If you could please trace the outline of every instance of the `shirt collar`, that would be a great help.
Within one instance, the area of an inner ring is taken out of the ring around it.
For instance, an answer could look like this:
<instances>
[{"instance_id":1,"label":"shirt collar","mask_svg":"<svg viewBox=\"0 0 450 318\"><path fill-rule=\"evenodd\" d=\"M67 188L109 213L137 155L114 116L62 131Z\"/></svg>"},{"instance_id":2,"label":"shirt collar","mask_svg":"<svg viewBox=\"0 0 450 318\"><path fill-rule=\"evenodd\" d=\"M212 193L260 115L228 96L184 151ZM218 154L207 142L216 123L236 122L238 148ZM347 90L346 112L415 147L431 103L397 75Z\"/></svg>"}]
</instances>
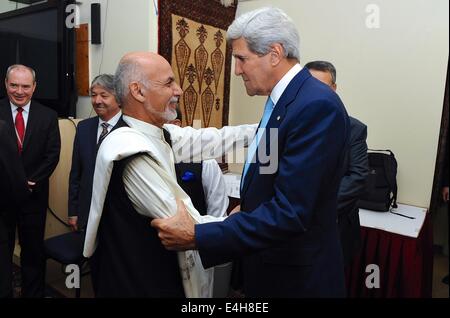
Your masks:
<instances>
[{"instance_id":1,"label":"shirt collar","mask_svg":"<svg viewBox=\"0 0 450 318\"><path fill-rule=\"evenodd\" d=\"M103 123L105 122L109 124L112 128L113 127L116 125L120 118L122 114L122 112L120 111L109 120L107 121L102 120L99 116L99 126Z\"/></svg>"},{"instance_id":2,"label":"shirt collar","mask_svg":"<svg viewBox=\"0 0 450 318\"><path fill-rule=\"evenodd\" d=\"M148 123L126 115L123 115L123 119L130 127L139 131L143 133L148 136L164 140L163 131L162 129L158 127Z\"/></svg>"},{"instance_id":3,"label":"shirt collar","mask_svg":"<svg viewBox=\"0 0 450 318\"><path fill-rule=\"evenodd\" d=\"M30 100L26 105L22 107L24 111L24 112L28 113L30 108L31 102ZM17 110L18 106L17 106L10 102L11 110L13 112Z\"/></svg>"},{"instance_id":4,"label":"shirt collar","mask_svg":"<svg viewBox=\"0 0 450 318\"><path fill-rule=\"evenodd\" d=\"M288 71L276 85L272 90L270 97L272 99L275 108L275 106L285 90L293 78L302 70L302 66L298 63L297 63Z\"/></svg>"}]
</instances>

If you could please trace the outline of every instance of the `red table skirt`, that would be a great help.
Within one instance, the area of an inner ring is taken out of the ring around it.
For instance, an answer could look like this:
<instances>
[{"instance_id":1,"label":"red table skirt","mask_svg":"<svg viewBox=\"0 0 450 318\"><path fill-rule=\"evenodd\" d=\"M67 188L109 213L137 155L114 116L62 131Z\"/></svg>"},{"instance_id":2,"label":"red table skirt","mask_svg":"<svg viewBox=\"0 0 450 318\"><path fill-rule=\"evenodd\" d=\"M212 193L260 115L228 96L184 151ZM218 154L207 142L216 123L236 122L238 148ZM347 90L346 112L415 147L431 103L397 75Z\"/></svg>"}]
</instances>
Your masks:
<instances>
[{"instance_id":1,"label":"red table skirt","mask_svg":"<svg viewBox=\"0 0 450 318\"><path fill-rule=\"evenodd\" d=\"M404 297L412 298L431 297L432 291L433 249L432 221L428 212L418 238L412 238L372 228L361 227L361 248L353 263L346 271L346 277L347 289L349 297L393 298ZM366 279L372 272L366 273L366 267L371 264L379 265L380 272L380 288L370 289L366 287Z\"/></svg>"}]
</instances>

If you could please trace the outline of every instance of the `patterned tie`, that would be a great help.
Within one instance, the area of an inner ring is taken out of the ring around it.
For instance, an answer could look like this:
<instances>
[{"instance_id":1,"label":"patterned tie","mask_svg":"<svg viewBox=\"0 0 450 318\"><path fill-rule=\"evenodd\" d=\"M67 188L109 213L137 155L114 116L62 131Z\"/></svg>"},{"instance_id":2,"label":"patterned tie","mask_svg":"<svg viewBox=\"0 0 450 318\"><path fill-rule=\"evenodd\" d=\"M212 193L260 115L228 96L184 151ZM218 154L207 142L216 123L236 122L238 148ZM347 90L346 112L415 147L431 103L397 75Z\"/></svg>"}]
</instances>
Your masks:
<instances>
[{"instance_id":1,"label":"patterned tie","mask_svg":"<svg viewBox=\"0 0 450 318\"><path fill-rule=\"evenodd\" d=\"M245 177L248 171L250 164L256 153L256 150L264 131L273 110L274 103L273 102L269 96L266 102L265 107L264 113L260 123L260 125L256 135L253 140L248 150L248 153L246 162L244 166L244 169L242 177L241 188L244 183Z\"/></svg>"},{"instance_id":2,"label":"patterned tie","mask_svg":"<svg viewBox=\"0 0 450 318\"><path fill-rule=\"evenodd\" d=\"M22 114L23 110L22 106L17 108L17 113L15 119L15 126L17 134L17 138L19 153L21 153L23 148L23 144L25 131L25 125L23 116Z\"/></svg>"},{"instance_id":3,"label":"patterned tie","mask_svg":"<svg viewBox=\"0 0 450 318\"><path fill-rule=\"evenodd\" d=\"M108 133L109 132L108 130L109 124L105 122L101 124L102 127L102 131L99 137L99 139L97 145L100 145L101 143L104 139Z\"/></svg>"}]
</instances>

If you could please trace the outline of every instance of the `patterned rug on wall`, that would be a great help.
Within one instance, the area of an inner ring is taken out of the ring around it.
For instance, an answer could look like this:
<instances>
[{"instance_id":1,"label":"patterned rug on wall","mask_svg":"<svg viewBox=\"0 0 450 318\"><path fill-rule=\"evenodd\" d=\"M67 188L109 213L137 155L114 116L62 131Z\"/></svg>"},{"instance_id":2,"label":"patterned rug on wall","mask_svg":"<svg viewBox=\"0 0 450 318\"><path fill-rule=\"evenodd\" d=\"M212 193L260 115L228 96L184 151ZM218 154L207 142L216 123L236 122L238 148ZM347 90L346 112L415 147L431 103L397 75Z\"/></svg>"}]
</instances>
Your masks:
<instances>
[{"instance_id":1,"label":"patterned rug on wall","mask_svg":"<svg viewBox=\"0 0 450 318\"><path fill-rule=\"evenodd\" d=\"M231 59L231 48L226 42L226 30L235 17L237 2L228 7L223 6L220 0L159 0L159 53L167 59L171 64L177 81L180 85L184 92L180 102L180 106L183 116L183 126L189 125L197 127L198 123L193 120L201 121L201 127L207 127L211 126L219 128L228 124Z\"/></svg>"}]
</instances>

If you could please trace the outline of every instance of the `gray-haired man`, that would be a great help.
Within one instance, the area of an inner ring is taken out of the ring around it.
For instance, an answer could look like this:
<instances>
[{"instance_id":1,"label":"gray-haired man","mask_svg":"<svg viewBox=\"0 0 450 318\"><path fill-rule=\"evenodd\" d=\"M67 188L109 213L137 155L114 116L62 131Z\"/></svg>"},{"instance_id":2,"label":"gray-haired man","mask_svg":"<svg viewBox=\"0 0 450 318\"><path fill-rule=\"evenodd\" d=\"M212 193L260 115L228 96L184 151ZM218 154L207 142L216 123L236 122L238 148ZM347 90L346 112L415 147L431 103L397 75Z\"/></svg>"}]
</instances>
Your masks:
<instances>
[{"instance_id":1,"label":"gray-haired man","mask_svg":"<svg viewBox=\"0 0 450 318\"><path fill-rule=\"evenodd\" d=\"M90 89L91 100L93 108L98 116L81 121L78 124L73 146L73 152L69 183L69 200L68 205L69 223L73 230L83 230L86 226L88 218L92 188L92 182L98 145L117 124L121 116L121 111L115 95L114 83L114 79L113 75L103 74L96 77L92 82Z\"/></svg>"}]
</instances>

